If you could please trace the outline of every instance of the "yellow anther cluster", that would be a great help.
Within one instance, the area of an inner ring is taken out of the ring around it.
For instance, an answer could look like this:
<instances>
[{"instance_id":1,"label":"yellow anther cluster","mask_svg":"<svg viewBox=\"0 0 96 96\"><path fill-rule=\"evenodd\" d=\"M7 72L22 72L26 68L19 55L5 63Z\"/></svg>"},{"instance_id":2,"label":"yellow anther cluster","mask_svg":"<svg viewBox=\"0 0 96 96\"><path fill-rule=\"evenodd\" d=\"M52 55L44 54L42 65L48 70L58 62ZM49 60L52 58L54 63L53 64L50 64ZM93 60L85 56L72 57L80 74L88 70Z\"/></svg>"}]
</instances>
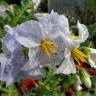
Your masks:
<instances>
[{"instance_id":1,"label":"yellow anther cluster","mask_svg":"<svg viewBox=\"0 0 96 96\"><path fill-rule=\"evenodd\" d=\"M86 55L77 48L73 48L71 51L71 54L74 59L75 59L78 64L80 64L80 60L82 62L87 62L87 60L88 56Z\"/></svg>"},{"instance_id":2,"label":"yellow anther cluster","mask_svg":"<svg viewBox=\"0 0 96 96\"><path fill-rule=\"evenodd\" d=\"M67 37L74 39L78 39L79 37L80 36L71 35Z\"/></svg>"},{"instance_id":3,"label":"yellow anther cluster","mask_svg":"<svg viewBox=\"0 0 96 96\"><path fill-rule=\"evenodd\" d=\"M49 59L51 56L51 54L56 54L57 52L56 53L56 48L59 46L57 45L52 41L48 39L43 39L45 40L41 40L40 45L40 46L42 50L48 57Z\"/></svg>"}]
</instances>

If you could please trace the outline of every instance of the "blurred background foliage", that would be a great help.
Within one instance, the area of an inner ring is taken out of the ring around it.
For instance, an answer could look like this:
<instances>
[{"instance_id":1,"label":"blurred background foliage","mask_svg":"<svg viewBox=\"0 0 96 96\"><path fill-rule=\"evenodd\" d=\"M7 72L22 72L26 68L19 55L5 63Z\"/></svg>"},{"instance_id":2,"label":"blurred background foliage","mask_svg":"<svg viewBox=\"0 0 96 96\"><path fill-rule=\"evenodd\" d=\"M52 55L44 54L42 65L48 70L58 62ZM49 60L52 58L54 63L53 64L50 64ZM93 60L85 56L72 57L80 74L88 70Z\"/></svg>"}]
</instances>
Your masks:
<instances>
[{"instance_id":1,"label":"blurred background foliage","mask_svg":"<svg viewBox=\"0 0 96 96\"><path fill-rule=\"evenodd\" d=\"M48 12L48 0L41 0L41 1L37 9L38 12Z\"/></svg>"},{"instance_id":2,"label":"blurred background foliage","mask_svg":"<svg viewBox=\"0 0 96 96\"><path fill-rule=\"evenodd\" d=\"M82 23L87 25L94 24L96 21L96 0L91 0L93 1L89 0L86 0L85 3L84 11L81 12L79 8L77 6L75 12L77 13L75 14L77 18L78 19L82 21Z\"/></svg>"},{"instance_id":3,"label":"blurred background foliage","mask_svg":"<svg viewBox=\"0 0 96 96\"><path fill-rule=\"evenodd\" d=\"M33 5L32 0L22 0L20 4L20 6L16 4L8 4L8 3L3 1L2 4L6 6L8 9L8 11L7 9L4 15L5 16L0 16L3 17L1 19L4 18L4 19L5 20L4 23L7 24L11 25L12 26L16 26L16 25L21 23L27 20L34 19L35 19L34 12L34 3ZM6 17L5 19L4 17Z\"/></svg>"}]
</instances>

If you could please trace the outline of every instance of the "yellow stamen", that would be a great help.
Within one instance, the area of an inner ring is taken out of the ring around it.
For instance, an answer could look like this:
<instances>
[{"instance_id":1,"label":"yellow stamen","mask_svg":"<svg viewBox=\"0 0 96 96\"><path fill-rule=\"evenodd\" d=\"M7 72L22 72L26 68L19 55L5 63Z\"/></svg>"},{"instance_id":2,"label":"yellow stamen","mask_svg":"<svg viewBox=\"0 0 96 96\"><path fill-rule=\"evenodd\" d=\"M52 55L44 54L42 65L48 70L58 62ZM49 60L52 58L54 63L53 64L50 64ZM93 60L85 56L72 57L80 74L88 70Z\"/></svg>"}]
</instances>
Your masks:
<instances>
[{"instance_id":1,"label":"yellow stamen","mask_svg":"<svg viewBox=\"0 0 96 96\"><path fill-rule=\"evenodd\" d=\"M87 62L87 60L88 56L86 55L77 48L73 48L71 51L71 52L72 57L77 61L75 62L80 63L80 61L83 62Z\"/></svg>"},{"instance_id":2,"label":"yellow stamen","mask_svg":"<svg viewBox=\"0 0 96 96\"><path fill-rule=\"evenodd\" d=\"M80 64L80 62L77 57L74 57L74 61L75 59L77 63Z\"/></svg>"},{"instance_id":3,"label":"yellow stamen","mask_svg":"<svg viewBox=\"0 0 96 96\"><path fill-rule=\"evenodd\" d=\"M48 58L50 58L50 53L48 51L47 47L44 45L42 45L42 48L43 52L47 54Z\"/></svg>"},{"instance_id":4,"label":"yellow stamen","mask_svg":"<svg viewBox=\"0 0 96 96\"><path fill-rule=\"evenodd\" d=\"M78 39L79 37L80 36L71 35L67 37L74 39Z\"/></svg>"},{"instance_id":5,"label":"yellow stamen","mask_svg":"<svg viewBox=\"0 0 96 96\"><path fill-rule=\"evenodd\" d=\"M42 50L48 57L49 59L51 56L51 54L56 54L57 52L56 53L56 48L58 48L58 45L57 45L52 41L48 39L43 39L45 40L41 40L40 45L40 46Z\"/></svg>"}]
</instances>

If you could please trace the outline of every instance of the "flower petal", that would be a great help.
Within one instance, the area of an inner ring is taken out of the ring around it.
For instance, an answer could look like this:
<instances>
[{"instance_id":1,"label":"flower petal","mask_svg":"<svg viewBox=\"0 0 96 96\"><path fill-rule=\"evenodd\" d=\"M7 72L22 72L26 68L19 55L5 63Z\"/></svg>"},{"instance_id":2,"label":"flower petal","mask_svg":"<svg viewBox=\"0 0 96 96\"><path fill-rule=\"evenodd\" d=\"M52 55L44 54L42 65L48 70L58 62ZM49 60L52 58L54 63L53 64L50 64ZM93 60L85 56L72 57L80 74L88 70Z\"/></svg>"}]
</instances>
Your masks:
<instances>
[{"instance_id":1,"label":"flower petal","mask_svg":"<svg viewBox=\"0 0 96 96\"><path fill-rule=\"evenodd\" d=\"M43 71L41 70L43 69L38 68L32 69L32 67L28 64L30 63L28 63L24 65L21 69L20 73L18 74L19 78L24 79L33 79L31 80L35 79L34 80L40 79L44 77L45 77L45 75Z\"/></svg>"},{"instance_id":2,"label":"flower petal","mask_svg":"<svg viewBox=\"0 0 96 96\"><path fill-rule=\"evenodd\" d=\"M15 40L14 36L7 33L5 36L4 38L3 36L2 43L2 49L4 54L8 57L9 57L13 54L15 53L13 52L20 51L22 50L22 46Z\"/></svg>"},{"instance_id":3,"label":"flower petal","mask_svg":"<svg viewBox=\"0 0 96 96\"><path fill-rule=\"evenodd\" d=\"M56 69L55 73L57 74L64 73L62 74L67 74L76 73L76 70L74 62L72 58L71 57L70 55L69 57L65 58L63 62L62 63L59 68Z\"/></svg>"},{"instance_id":4,"label":"flower petal","mask_svg":"<svg viewBox=\"0 0 96 96\"><path fill-rule=\"evenodd\" d=\"M69 27L68 18L66 16L62 15L61 14L59 18L59 22L60 26L59 24L61 32L65 33L63 34L67 36L71 35L71 33L69 29Z\"/></svg>"},{"instance_id":5,"label":"flower petal","mask_svg":"<svg viewBox=\"0 0 96 96\"><path fill-rule=\"evenodd\" d=\"M58 33L62 32L66 35L69 35L70 34L69 30L69 26L67 17L63 16L64 15L59 15L57 12L51 11L51 14L47 14L43 16L38 18L40 23L41 23L42 27L42 31L46 33L46 35L50 37L51 38L55 38L59 36L60 34Z\"/></svg>"},{"instance_id":6,"label":"flower petal","mask_svg":"<svg viewBox=\"0 0 96 96\"><path fill-rule=\"evenodd\" d=\"M67 35L66 37L63 33L61 33L61 37L63 41L65 48L68 48L71 52L71 49L78 46L78 43L74 42L75 40L71 38L70 39Z\"/></svg>"},{"instance_id":7,"label":"flower petal","mask_svg":"<svg viewBox=\"0 0 96 96\"><path fill-rule=\"evenodd\" d=\"M38 47L36 48L30 48L29 51L28 55L29 57L29 64L33 70L34 69L35 69L40 67L40 63L37 58L37 54L39 50Z\"/></svg>"},{"instance_id":8,"label":"flower petal","mask_svg":"<svg viewBox=\"0 0 96 96\"><path fill-rule=\"evenodd\" d=\"M5 65L10 62L10 60L6 58L4 54L2 54L0 55L0 80L2 80L6 82L8 80L8 78L10 79L11 78L13 77L10 75L11 73L10 71L8 72L8 70L12 69L12 66L10 66L10 64L8 64L7 66ZM12 79L11 79L12 80ZM13 82L13 81L12 82Z\"/></svg>"},{"instance_id":9,"label":"flower petal","mask_svg":"<svg viewBox=\"0 0 96 96\"><path fill-rule=\"evenodd\" d=\"M59 68L57 68L56 73L57 74L61 73L65 74L76 73L76 70L73 58L71 57L71 53L70 49L66 48L65 47L64 56L65 57Z\"/></svg>"},{"instance_id":10,"label":"flower petal","mask_svg":"<svg viewBox=\"0 0 96 96\"><path fill-rule=\"evenodd\" d=\"M21 24L22 25L18 25L14 28L12 28L13 30L12 31L15 36L17 41L26 47L31 48L29 47L34 47L39 46L39 43L40 41L43 37L41 30L40 24L36 21L29 20L31 21L27 21ZM6 31L10 31L10 30L7 26L7 29L6 26L4 27L8 30Z\"/></svg>"},{"instance_id":11,"label":"flower petal","mask_svg":"<svg viewBox=\"0 0 96 96\"><path fill-rule=\"evenodd\" d=\"M89 35L89 33L87 27L84 25L79 23L79 22L78 20L77 27L79 31L79 35L80 39L79 37L78 42L82 43L83 41L84 43L85 39L86 41Z\"/></svg>"},{"instance_id":12,"label":"flower petal","mask_svg":"<svg viewBox=\"0 0 96 96\"><path fill-rule=\"evenodd\" d=\"M12 37L11 35L7 33L5 37L4 37L2 41L3 49L4 54L1 54L0 57L0 64L1 62L0 68L1 72L0 70L0 80L5 81L7 85L11 83L16 82L16 78L18 74L19 73L21 68L22 68L22 65L23 67L25 63L26 65L27 60L24 56L23 54L22 47L15 39L12 34Z\"/></svg>"}]
</instances>

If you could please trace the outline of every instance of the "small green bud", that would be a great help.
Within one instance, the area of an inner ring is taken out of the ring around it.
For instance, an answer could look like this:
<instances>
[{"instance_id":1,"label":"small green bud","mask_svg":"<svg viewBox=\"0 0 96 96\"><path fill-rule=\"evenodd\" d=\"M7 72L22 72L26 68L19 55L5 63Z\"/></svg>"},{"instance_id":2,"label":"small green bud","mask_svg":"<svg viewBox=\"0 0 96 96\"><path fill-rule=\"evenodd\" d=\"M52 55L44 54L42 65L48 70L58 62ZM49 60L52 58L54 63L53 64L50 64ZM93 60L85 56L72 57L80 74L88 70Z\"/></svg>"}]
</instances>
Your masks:
<instances>
[{"instance_id":1,"label":"small green bud","mask_svg":"<svg viewBox=\"0 0 96 96\"><path fill-rule=\"evenodd\" d=\"M90 88L91 86L91 82L89 74L87 73L85 69L80 69L79 74L80 72L80 76L81 82L86 86L84 87Z\"/></svg>"}]
</instances>

